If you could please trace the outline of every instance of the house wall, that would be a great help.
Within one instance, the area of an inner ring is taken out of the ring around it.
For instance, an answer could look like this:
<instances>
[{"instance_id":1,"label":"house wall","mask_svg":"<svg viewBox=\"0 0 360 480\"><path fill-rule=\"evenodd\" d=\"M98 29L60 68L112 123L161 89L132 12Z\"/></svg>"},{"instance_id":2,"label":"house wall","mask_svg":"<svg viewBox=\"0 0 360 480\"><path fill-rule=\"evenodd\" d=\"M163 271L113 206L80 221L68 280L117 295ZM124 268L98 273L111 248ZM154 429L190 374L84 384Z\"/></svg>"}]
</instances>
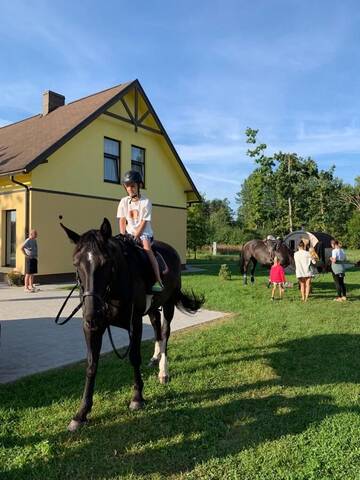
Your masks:
<instances>
[{"instance_id":1,"label":"house wall","mask_svg":"<svg viewBox=\"0 0 360 480\"><path fill-rule=\"evenodd\" d=\"M5 266L6 244L6 210L16 210L16 243L17 247L16 252L16 268L22 271L24 267L24 256L20 248L25 239L25 191L22 189L18 189L11 193L6 193L4 192L0 193L0 247L1 267ZM11 270L13 268L6 269L5 267L4 271Z\"/></svg>"},{"instance_id":2,"label":"house wall","mask_svg":"<svg viewBox=\"0 0 360 480\"><path fill-rule=\"evenodd\" d=\"M118 222L116 218L117 201L95 199L76 196L33 191L31 195L32 211L31 224L35 226L38 232L39 260L39 274L43 275L73 272L72 255L74 247L71 243L59 224L59 215L63 215L62 223L71 229L81 234L92 228L99 228L104 217L108 218L112 226L114 234L118 233ZM157 239L166 241L176 248L184 264L186 251L183 239L186 228L186 210L163 207L154 207L153 216L153 224Z\"/></svg>"},{"instance_id":3,"label":"house wall","mask_svg":"<svg viewBox=\"0 0 360 480\"><path fill-rule=\"evenodd\" d=\"M58 150L48 159L48 163L40 165L32 172L32 188L46 189L64 192L72 192L109 198L121 198L124 194L124 188L120 185L104 182L103 177L104 136L121 142L120 177L131 168L131 145L136 145L145 149L145 177L146 189L144 193L149 196L154 204L186 208L187 196L185 192L187 186L185 177L178 164L162 136L142 129L134 132L134 126L108 116L102 115L79 133ZM114 106L112 110L117 110Z\"/></svg>"},{"instance_id":4,"label":"house wall","mask_svg":"<svg viewBox=\"0 0 360 480\"><path fill-rule=\"evenodd\" d=\"M38 229L39 259L39 274L54 274L72 272L73 268L71 259L72 247L59 226L59 215L63 215L63 223L80 233L90 229L99 227L104 217L109 219L114 229L114 233L118 233L116 214L118 202L125 195L125 191L121 184L104 182L104 136L120 141L120 177L131 168L131 144L145 149L145 179L146 187L143 193L150 198L153 204L153 227L156 238L173 245L177 250L184 264L186 256L186 207L191 187L169 146L163 136L140 128L136 132L133 125L103 114L87 126L49 157L47 163L38 165L29 175L17 175L16 179L31 186L30 201L30 228ZM25 192L18 192L1 196L1 193L19 189L11 183L9 177L0 178L0 248L2 262L5 256L4 210L17 209L17 234L19 246L24 240L25 220ZM119 101L109 111L127 117L127 112ZM20 250L16 257L16 267L23 271L24 267L24 259ZM144 123L151 128L158 128L152 116L148 115ZM148 109L139 95L139 117ZM126 98L127 103L133 108L134 96L131 91Z\"/></svg>"}]
</instances>

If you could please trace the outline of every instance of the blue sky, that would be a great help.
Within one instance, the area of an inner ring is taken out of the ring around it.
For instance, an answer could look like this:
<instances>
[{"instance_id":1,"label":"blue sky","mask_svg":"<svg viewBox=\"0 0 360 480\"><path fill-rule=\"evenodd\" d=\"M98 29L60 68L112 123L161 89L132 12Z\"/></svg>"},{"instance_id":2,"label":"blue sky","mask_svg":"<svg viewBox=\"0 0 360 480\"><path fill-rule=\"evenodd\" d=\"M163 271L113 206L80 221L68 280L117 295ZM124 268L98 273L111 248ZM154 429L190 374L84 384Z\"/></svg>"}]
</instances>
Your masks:
<instances>
[{"instance_id":1,"label":"blue sky","mask_svg":"<svg viewBox=\"0 0 360 480\"><path fill-rule=\"evenodd\" d=\"M62 93L70 101L132 79L139 79L199 190L209 198L228 198L235 208L235 196L244 180L255 166L246 155L245 129L249 126L260 130L259 139L267 143L269 153L280 150L311 156L324 168L336 164L336 174L350 184L359 173L360 139L360 4L355 0L341 2L333 0L260 0L253 2L238 0L181 0L126 1L112 0L77 2L66 0L51 1L0 0L0 126L40 112L42 91L49 89Z\"/></svg>"}]
</instances>

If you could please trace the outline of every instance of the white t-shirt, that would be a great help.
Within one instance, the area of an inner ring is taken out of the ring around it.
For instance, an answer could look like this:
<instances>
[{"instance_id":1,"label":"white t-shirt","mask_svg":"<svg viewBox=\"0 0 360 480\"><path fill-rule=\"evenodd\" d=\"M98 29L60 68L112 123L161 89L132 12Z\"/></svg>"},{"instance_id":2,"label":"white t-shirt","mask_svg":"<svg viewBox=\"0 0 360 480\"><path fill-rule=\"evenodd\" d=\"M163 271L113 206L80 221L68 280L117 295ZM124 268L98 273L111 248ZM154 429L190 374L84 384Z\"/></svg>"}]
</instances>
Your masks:
<instances>
[{"instance_id":1,"label":"white t-shirt","mask_svg":"<svg viewBox=\"0 0 360 480\"><path fill-rule=\"evenodd\" d=\"M151 219L152 205L150 200L142 195L138 201L134 201L128 196L121 199L118 206L117 214L117 218L126 218L127 222L126 231L134 236L136 230L142 221L145 220L146 222L142 234L146 234L153 237L153 233L151 225Z\"/></svg>"},{"instance_id":2,"label":"white t-shirt","mask_svg":"<svg viewBox=\"0 0 360 480\"><path fill-rule=\"evenodd\" d=\"M305 250L300 249L294 254L294 258L296 269L296 277L299 278L303 278L310 277L314 276L312 270L311 272L310 266L312 262L312 258L309 252Z\"/></svg>"},{"instance_id":3,"label":"white t-shirt","mask_svg":"<svg viewBox=\"0 0 360 480\"><path fill-rule=\"evenodd\" d=\"M332 250L332 255L331 255L336 261L340 261L341 262L346 260L346 256L344 250L340 248L336 248Z\"/></svg>"}]
</instances>

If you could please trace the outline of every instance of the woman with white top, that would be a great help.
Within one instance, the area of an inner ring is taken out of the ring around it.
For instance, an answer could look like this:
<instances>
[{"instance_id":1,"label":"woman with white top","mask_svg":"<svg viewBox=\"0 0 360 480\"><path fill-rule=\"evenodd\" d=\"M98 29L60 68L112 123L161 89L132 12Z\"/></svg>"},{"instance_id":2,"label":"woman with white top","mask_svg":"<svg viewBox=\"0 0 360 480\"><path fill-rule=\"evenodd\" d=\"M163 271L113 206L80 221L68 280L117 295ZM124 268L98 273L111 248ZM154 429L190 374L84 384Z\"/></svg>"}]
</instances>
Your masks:
<instances>
[{"instance_id":1,"label":"woman with white top","mask_svg":"<svg viewBox=\"0 0 360 480\"><path fill-rule=\"evenodd\" d=\"M337 298L335 298L335 301L342 302L347 300L345 282L344 284L345 270L344 263L346 259L344 250L340 247L340 243L335 239L332 243L333 248L331 258L331 266L333 277L335 284L337 292Z\"/></svg>"},{"instance_id":2,"label":"woman with white top","mask_svg":"<svg viewBox=\"0 0 360 480\"><path fill-rule=\"evenodd\" d=\"M311 264L315 264L316 260L312 258L310 253L305 249L305 245L303 240L301 240L298 245L298 251L294 254L294 258L296 271L296 276L300 284L300 288L302 300L305 302L307 301L310 291L311 283L311 278L313 277L313 273L310 268Z\"/></svg>"}]
</instances>

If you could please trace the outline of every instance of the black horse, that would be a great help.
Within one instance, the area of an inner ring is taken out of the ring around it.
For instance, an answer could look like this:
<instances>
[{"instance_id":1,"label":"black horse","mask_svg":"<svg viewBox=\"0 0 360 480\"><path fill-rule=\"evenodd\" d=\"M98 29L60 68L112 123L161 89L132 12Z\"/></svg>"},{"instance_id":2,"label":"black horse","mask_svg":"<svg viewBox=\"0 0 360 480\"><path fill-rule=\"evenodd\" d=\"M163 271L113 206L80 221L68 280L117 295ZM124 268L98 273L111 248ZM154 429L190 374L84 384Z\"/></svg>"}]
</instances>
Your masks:
<instances>
[{"instance_id":1,"label":"black horse","mask_svg":"<svg viewBox=\"0 0 360 480\"><path fill-rule=\"evenodd\" d=\"M204 302L204 298L181 292L181 263L178 254L169 244L155 241L155 247L167 264L168 272L163 277L164 291L154 295L150 307L146 306L150 283L148 277L152 275L152 270L147 263L147 257L133 241L124 236L113 237L110 222L105 218L99 230L90 230L81 236L61 224L69 238L76 244L73 259L80 285L80 295L83 314L83 327L87 348L87 358L86 381L81 405L67 428L73 432L86 422L88 414L92 408L95 379L102 342L103 335L107 327L111 325L126 329L129 333L129 358L134 370L134 391L129 409L136 410L142 408L144 402L142 393L143 383L140 370L141 360L142 318L145 312L149 315L155 334L155 350L151 363L159 365L159 380L165 384L169 378L167 362L167 346L170 333L170 324L174 314L175 306L188 313L195 313ZM161 326L161 306L163 310L163 322Z\"/></svg>"},{"instance_id":2,"label":"black horse","mask_svg":"<svg viewBox=\"0 0 360 480\"><path fill-rule=\"evenodd\" d=\"M240 259L240 271L243 276L243 282L245 286L247 283L247 273L250 262L252 263L251 272L251 283L254 284L254 274L256 266L258 262L262 265L270 267L272 264L276 255L279 259L281 264L284 268L290 265L290 266L294 267L294 259L292 250L281 240L263 240L255 239L247 242L242 248Z\"/></svg>"}]
</instances>

